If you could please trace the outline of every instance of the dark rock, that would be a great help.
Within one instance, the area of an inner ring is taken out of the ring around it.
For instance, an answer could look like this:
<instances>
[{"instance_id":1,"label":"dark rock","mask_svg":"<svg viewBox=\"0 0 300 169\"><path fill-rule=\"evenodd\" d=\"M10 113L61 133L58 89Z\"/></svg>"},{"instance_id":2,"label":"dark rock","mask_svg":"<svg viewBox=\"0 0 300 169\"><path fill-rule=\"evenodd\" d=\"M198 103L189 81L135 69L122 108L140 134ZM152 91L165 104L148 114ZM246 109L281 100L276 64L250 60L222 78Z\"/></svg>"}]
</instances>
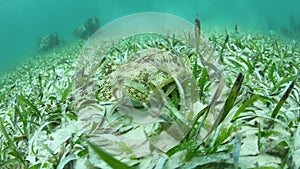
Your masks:
<instances>
[{"instance_id":1,"label":"dark rock","mask_svg":"<svg viewBox=\"0 0 300 169\"><path fill-rule=\"evenodd\" d=\"M96 17L92 18L89 18L85 21L83 25L77 28L73 31L73 35L75 38L82 39L87 39L95 33L99 28L100 22L98 18Z\"/></svg>"},{"instance_id":2,"label":"dark rock","mask_svg":"<svg viewBox=\"0 0 300 169\"><path fill-rule=\"evenodd\" d=\"M38 50L41 51L47 51L56 47L59 46L60 42L59 37L57 33L53 34L55 33L51 33L41 38L38 43Z\"/></svg>"}]
</instances>

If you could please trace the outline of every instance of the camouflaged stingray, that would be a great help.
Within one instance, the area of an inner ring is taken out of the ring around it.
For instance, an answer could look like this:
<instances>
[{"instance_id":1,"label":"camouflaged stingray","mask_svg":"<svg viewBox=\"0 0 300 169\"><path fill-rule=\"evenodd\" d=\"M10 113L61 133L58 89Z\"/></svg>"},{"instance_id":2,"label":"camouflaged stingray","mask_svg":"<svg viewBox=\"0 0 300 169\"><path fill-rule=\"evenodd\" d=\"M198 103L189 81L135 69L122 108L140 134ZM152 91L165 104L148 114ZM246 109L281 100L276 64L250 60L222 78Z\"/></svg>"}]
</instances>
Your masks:
<instances>
[{"instance_id":1,"label":"camouflaged stingray","mask_svg":"<svg viewBox=\"0 0 300 169\"><path fill-rule=\"evenodd\" d=\"M145 157L149 157L155 154L168 151L182 141L190 131L195 121L195 117L200 109L199 92L193 70L195 65L200 67L201 63L198 54L207 57L212 53L212 48L205 40L201 41L201 47L198 52L194 49L193 27L190 23L179 21L175 23L184 23L187 30L180 28L181 31L173 31L173 26L170 32L168 30L158 31L142 31L132 34L128 33L115 37L110 32L109 27L101 31L104 33L90 40L83 50L79 62L81 66L75 77L76 79L74 96L76 101L78 118L82 123L84 132L91 136L91 141L102 147L107 151L121 158L127 158L128 156L121 147L129 147L136 158ZM173 19L177 20L179 18L167 17L169 21ZM130 22L124 20L123 24L129 24ZM175 26L180 26L180 24L175 24ZM153 25L151 28L156 29Z\"/></svg>"},{"instance_id":2,"label":"camouflaged stingray","mask_svg":"<svg viewBox=\"0 0 300 169\"><path fill-rule=\"evenodd\" d=\"M173 38L158 34L143 34L141 35L136 35L125 40L118 44L108 53L100 67L101 72L100 72L98 85L99 89L97 91L97 98L101 101L108 101L113 98L121 99L121 97L127 97L134 102L144 105L148 103L153 96L153 90L163 90L167 95L172 93L172 91L176 90L176 80L178 85L191 77L191 70L188 56L191 56L193 51L189 50L179 41ZM128 50L128 46L123 52L120 48L125 44L130 46L132 50ZM117 91L121 92L121 96L118 95Z\"/></svg>"}]
</instances>

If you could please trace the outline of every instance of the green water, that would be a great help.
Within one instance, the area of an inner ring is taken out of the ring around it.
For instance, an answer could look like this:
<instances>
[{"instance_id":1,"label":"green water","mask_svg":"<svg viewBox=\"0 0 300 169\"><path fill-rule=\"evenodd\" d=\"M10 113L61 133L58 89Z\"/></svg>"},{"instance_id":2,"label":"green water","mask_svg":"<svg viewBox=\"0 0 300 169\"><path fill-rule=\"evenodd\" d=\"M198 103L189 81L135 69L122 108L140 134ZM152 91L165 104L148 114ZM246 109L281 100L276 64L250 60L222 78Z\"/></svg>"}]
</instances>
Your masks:
<instances>
[{"instance_id":1,"label":"green water","mask_svg":"<svg viewBox=\"0 0 300 169\"><path fill-rule=\"evenodd\" d=\"M15 67L28 57L32 57L37 49L37 43L38 39L52 32L57 32L65 41L69 41L73 40L72 31L83 23L87 18L97 16L100 20L100 27L101 26L119 17L130 14L140 12L164 12L173 14L193 22L197 12L204 29L223 28L232 28L236 23L242 30L262 30L267 32L271 30L280 33L280 27L285 26L290 27L290 18L294 18L300 30L300 16L298 10L300 4L300 0L253 0L251 1L241 0L154 0L150 1L142 0L0 0L0 72L6 71L10 68Z\"/></svg>"}]
</instances>

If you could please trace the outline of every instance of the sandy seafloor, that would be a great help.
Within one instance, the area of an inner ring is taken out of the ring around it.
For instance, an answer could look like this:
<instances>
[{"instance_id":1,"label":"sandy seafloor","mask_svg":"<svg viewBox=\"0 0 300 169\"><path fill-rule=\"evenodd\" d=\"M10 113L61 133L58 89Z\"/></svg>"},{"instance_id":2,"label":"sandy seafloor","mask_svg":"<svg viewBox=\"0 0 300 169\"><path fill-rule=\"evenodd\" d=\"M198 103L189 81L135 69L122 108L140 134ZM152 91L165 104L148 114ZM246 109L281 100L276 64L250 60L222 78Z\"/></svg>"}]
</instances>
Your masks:
<instances>
[{"instance_id":1,"label":"sandy seafloor","mask_svg":"<svg viewBox=\"0 0 300 169\"><path fill-rule=\"evenodd\" d=\"M269 25L263 21L258 21L267 25L262 29L249 29L246 23L237 24L234 19L225 26L219 22L207 17L201 12L197 15L204 20L202 25L202 33L214 47L215 56L222 56L223 61L217 63L224 68L223 72L227 81L220 99L223 105L240 72L245 76L241 88L229 115L220 126L218 131L206 144L199 147L198 155L183 158L184 153L191 152L188 147L177 150L177 153L167 156L163 151L147 158L133 158L141 151L131 152L126 145L122 147L126 153L119 156L113 156L128 165L133 165L139 168L155 167L159 168L174 168L178 167L187 168L224 166L228 168L238 167L243 168L279 168L299 168L300 149L299 114L300 108L299 67L300 63L299 30L291 25L284 15L276 18L282 18L283 22L277 22L271 17ZM42 165L46 168L60 167L79 168L83 166L108 166L103 161L93 159L97 157L93 151L87 152L87 148L74 107L72 86L78 65L77 60L82 48L86 41L73 40L70 35L66 35L66 41L54 49L44 52L33 52L35 47L29 45L30 52L26 53L26 58L21 58L19 63L13 61L14 66L2 72L0 78L0 138L1 144L0 167L7 168L37 168ZM201 103L204 107L210 103L213 94L208 93ZM193 22L195 14L186 15L182 12L181 16ZM176 14L174 6L164 10ZM61 35L67 32L71 26L59 31ZM224 16L229 18L235 16L234 11ZM199 70L196 77L200 79L204 72ZM253 14L251 25L255 25L256 18ZM38 36L44 34L50 30L42 30ZM276 2L273 10L278 9L280 5ZM26 29L23 33L17 33L16 36L26 34ZM248 9L246 5L241 4L244 10ZM28 41L35 42L36 38L32 38ZM82 16L80 23L87 18ZM72 28L79 23L74 21ZM226 32L230 38L226 41ZM115 14L115 19L122 14ZM5 56L9 57L9 51L7 51ZM216 9L224 9L219 5ZM286 25L284 30L279 27ZM105 18L103 22L110 22ZM55 23L52 28L58 27ZM132 157L127 160L128 154ZM246 13L251 15L251 10ZM206 79L209 84L211 79ZM191 141L191 145L197 144ZM208 84L207 90L211 89ZM285 4L283 8L289 5ZM292 9L290 15L293 15Z\"/></svg>"},{"instance_id":2,"label":"sandy seafloor","mask_svg":"<svg viewBox=\"0 0 300 169\"><path fill-rule=\"evenodd\" d=\"M83 23L87 18L97 16L101 21L100 25L102 26L120 17L135 13L146 12L160 12L172 14L193 22L197 14L203 24L203 28L208 30L217 28L224 29L231 29L236 23L241 29L259 31L274 31L279 34L283 27L291 28L291 19L297 22L300 20L298 12L299 1L295 0L291 0L285 1L275 0L271 2L255 0L254 1L244 2L237 0L224 1L220 0L188 0L184 1L178 0L174 1L168 0L162 1L158 0L154 0L147 2L136 0L130 0L126 1L120 0L87 0L89 1L76 0L72 1L68 0L57 1L47 0L31 0L27 1L11 0L0 0L0 18L1 22L0 41L0 49L1 53L0 58L0 72L5 71L12 67L16 67L20 63L29 58L36 52L38 39L50 33L58 33L59 36L66 41L72 41L72 31Z\"/></svg>"}]
</instances>

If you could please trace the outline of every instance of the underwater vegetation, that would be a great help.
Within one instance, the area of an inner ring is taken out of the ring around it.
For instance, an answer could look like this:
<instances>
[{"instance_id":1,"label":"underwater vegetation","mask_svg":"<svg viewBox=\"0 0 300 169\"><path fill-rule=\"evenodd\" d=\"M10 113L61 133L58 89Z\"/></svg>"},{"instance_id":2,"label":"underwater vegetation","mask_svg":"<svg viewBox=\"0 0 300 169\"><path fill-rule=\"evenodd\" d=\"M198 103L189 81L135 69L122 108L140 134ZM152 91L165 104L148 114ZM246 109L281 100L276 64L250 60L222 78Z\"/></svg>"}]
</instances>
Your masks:
<instances>
[{"instance_id":1,"label":"underwater vegetation","mask_svg":"<svg viewBox=\"0 0 300 169\"><path fill-rule=\"evenodd\" d=\"M100 26L100 22L98 18L96 17L92 18L89 18L85 21L83 25L73 30L73 36L77 39L86 40L98 30ZM62 41L59 36L58 33L50 33L43 37L38 40L37 45L37 50L43 52L48 51L57 47L60 45L61 45Z\"/></svg>"},{"instance_id":2,"label":"underwater vegetation","mask_svg":"<svg viewBox=\"0 0 300 169\"><path fill-rule=\"evenodd\" d=\"M76 42L44 52L38 53L35 57L14 70L1 76L0 87L0 168L27 168L31 169L42 168L74 169L89 168L154 168L158 169L171 168L271 168L300 168L300 146L300 93L299 82L300 48L299 43L288 38L262 32L245 32L240 29L213 31L207 34L207 38L203 36L200 19L196 18L195 25L184 22L175 22L176 25L186 25L192 32L185 34L181 31L174 33L158 32L124 35L110 41L88 41L91 43ZM91 48L92 44L100 48ZM149 69L142 69L147 65ZM164 15L158 15L160 19ZM114 22L118 26L119 22Z\"/></svg>"},{"instance_id":3,"label":"underwater vegetation","mask_svg":"<svg viewBox=\"0 0 300 169\"><path fill-rule=\"evenodd\" d=\"M288 37L293 38L299 40L300 40L300 20L296 20L294 17L290 17L289 24L290 25L282 26L280 28L281 33Z\"/></svg>"},{"instance_id":4,"label":"underwater vegetation","mask_svg":"<svg viewBox=\"0 0 300 169\"><path fill-rule=\"evenodd\" d=\"M58 34L59 33L51 33L41 38L38 42L38 51L42 51L44 52L52 49L60 45L60 40Z\"/></svg>"},{"instance_id":5,"label":"underwater vegetation","mask_svg":"<svg viewBox=\"0 0 300 169\"><path fill-rule=\"evenodd\" d=\"M77 28L73 31L73 35L75 38L84 39L86 40L87 39L92 35L98 30L100 26L100 22L98 18L99 17L95 17L93 18L88 18L84 23L84 24Z\"/></svg>"}]
</instances>

